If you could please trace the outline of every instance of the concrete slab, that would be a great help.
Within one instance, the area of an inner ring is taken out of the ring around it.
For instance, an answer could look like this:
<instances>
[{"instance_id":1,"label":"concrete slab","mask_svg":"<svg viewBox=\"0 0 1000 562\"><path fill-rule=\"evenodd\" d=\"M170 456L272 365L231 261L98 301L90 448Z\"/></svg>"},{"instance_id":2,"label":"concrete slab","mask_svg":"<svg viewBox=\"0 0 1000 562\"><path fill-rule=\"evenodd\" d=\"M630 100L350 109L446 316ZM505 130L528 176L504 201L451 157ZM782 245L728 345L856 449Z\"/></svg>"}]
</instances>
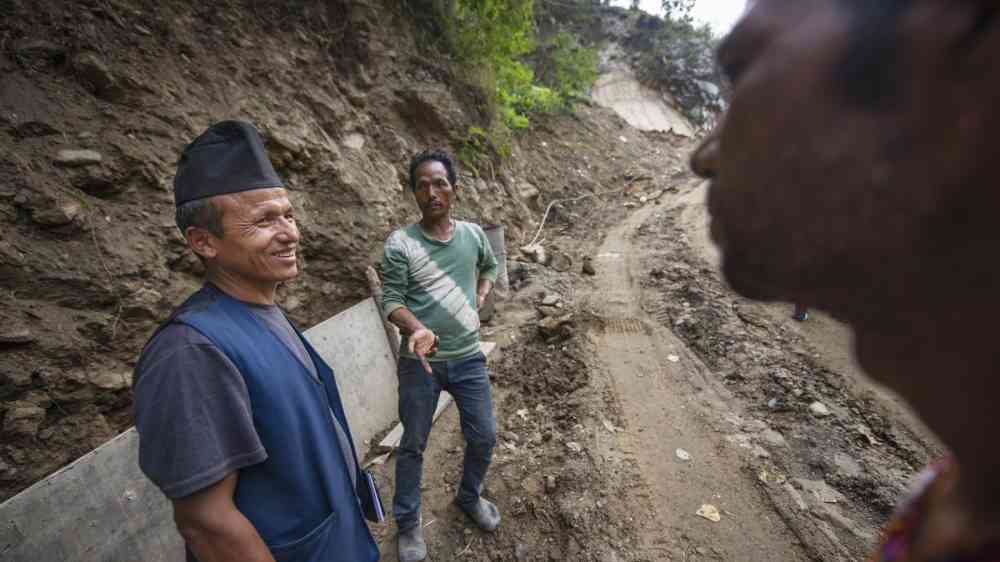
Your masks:
<instances>
[{"instance_id":1,"label":"concrete slab","mask_svg":"<svg viewBox=\"0 0 1000 562\"><path fill-rule=\"evenodd\" d=\"M367 454L372 437L396 421L398 417L398 397L395 359L383 326L379 309L373 299L369 298L304 332L305 336L323 358L335 371L339 388L356 447L361 458Z\"/></svg>"},{"instance_id":2,"label":"concrete slab","mask_svg":"<svg viewBox=\"0 0 1000 562\"><path fill-rule=\"evenodd\" d=\"M0 505L0 560L7 562L89 561L104 562L142 561L147 562L178 562L184 559L183 542L175 530L169 503L156 487L142 474L137 465L138 435L134 429L130 429L56 473Z\"/></svg>"}]
</instances>

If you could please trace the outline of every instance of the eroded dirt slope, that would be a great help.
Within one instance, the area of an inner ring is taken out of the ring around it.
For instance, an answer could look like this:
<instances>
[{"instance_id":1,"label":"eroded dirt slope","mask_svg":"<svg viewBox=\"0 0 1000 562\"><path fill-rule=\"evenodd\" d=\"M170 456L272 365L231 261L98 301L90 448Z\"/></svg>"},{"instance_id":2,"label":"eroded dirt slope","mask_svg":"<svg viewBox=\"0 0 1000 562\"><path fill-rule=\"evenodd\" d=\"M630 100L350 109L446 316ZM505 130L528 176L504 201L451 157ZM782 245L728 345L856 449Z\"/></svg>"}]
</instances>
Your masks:
<instances>
[{"instance_id":1,"label":"eroded dirt slope","mask_svg":"<svg viewBox=\"0 0 1000 562\"><path fill-rule=\"evenodd\" d=\"M4 298L0 313L0 501L93 448L131 424L130 371L144 341L169 310L198 285L199 266L174 228L171 183L176 159L183 146L215 120L238 118L253 121L262 131L275 164L290 188L303 230L301 278L281 289L281 304L306 328L365 296L364 268L377 261L385 235L416 216L404 184L407 158L425 147L446 146L482 120L473 89L455 80L446 58L429 50L402 4L386 1L265 3L249 0L204 4L175 1L125 0L74 2L8 0L0 2L0 231L0 283ZM530 132L516 138L508 165L491 168L482 179L463 171L458 215L471 221L505 224L510 246L525 241L549 199L621 187L646 173L633 164L645 153L675 153L670 137L654 141L636 134L610 112L584 105L575 114L536 119Z\"/></svg>"}]
</instances>

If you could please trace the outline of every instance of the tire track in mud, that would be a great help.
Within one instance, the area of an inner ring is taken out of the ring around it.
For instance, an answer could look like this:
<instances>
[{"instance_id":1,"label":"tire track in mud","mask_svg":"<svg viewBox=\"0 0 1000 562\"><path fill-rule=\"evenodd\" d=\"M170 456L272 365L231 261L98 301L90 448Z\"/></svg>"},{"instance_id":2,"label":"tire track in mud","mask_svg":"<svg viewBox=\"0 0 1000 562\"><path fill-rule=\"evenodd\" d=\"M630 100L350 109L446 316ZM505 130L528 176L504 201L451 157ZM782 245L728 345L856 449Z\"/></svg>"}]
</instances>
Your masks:
<instances>
[{"instance_id":1,"label":"tire track in mud","mask_svg":"<svg viewBox=\"0 0 1000 562\"><path fill-rule=\"evenodd\" d=\"M686 560L693 556L719 560L806 560L810 558L755 484L752 476L744 469L739 447L730 446L725 434L725 419L742 419L732 407L729 392L711 380L701 361L687 346L642 309L643 295L639 280L641 261L631 237L658 206L641 210L609 233L596 257L598 273L595 291L577 297L600 316L602 327L592 333L610 385L623 411L625 449L633 451L643 478L650 489L654 512L649 514L644 539L647 544L657 544L668 560ZM716 506L723 516L715 523L695 515L704 503ZM677 449L683 449L691 459L685 461L678 457Z\"/></svg>"}]
</instances>

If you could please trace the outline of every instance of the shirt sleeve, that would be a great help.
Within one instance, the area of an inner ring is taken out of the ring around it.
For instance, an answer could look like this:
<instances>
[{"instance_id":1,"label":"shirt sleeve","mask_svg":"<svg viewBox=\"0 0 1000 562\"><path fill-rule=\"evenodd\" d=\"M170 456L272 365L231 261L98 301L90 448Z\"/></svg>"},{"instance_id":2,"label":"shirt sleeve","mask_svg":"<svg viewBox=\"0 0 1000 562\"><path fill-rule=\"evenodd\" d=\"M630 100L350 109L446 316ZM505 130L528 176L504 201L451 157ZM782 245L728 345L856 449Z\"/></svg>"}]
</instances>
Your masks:
<instances>
[{"instance_id":1,"label":"shirt sleeve","mask_svg":"<svg viewBox=\"0 0 1000 562\"><path fill-rule=\"evenodd\" d=\"M398 240L398 234L394 232L385 243L382 262L383 288L382 310L387 319L396 310L406 307L406 294L408 283L409 262L404 250Z\"/></svg>"},{"instance_id":2,"label":"shirt sleeve","mask_svg":"<svg viewBox=\"0 0 1000 562\"><path fill-rule=\"evenodd\" d=\"M479 253L477 265L479 272L479 279L488 279L491 283L495 283L498 275L498 262L487 237L482 228L477 226L477 232L479 240Z\"/></svg>"},{"instance_id":3,"label":"shirt sleeve","mask_svg":"<svg viewBox=\"0 0 1000 562\"><path fill-rule=\"evenodd\" d=\"M249 394L244 380L237 368L210 340L189 326L174 324L163 329L145 349L136 368L134 386L136 427L140 437L139 464L144 473L171 499L184 497L210 486L235 471L264 461L268 457L254 426Z\"/></svg>"}]
</instances>

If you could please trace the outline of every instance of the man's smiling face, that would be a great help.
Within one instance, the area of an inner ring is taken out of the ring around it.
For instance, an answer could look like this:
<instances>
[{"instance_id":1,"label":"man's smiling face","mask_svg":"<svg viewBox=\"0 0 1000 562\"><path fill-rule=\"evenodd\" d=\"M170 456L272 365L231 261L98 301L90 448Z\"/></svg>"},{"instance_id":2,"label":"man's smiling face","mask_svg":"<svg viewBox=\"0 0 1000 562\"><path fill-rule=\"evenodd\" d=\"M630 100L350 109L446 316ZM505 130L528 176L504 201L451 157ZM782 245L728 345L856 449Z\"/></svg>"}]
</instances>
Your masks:
<instances>
[{"instance_id":1,"label":"man's smiling face","mask_svg":"<svg viewBox=\"0 0 1000 562\"><path fill-rule=\"evenodd\" d=\"M224 236L213 241L215 253L214 265L233 277L250 286L267 286L293 279L298 273L296 251L300 237L291 204L283 188L252 190L234 194L218 196L214 203L219 206L222 216Z\"/></svg>"}]
</instances>

